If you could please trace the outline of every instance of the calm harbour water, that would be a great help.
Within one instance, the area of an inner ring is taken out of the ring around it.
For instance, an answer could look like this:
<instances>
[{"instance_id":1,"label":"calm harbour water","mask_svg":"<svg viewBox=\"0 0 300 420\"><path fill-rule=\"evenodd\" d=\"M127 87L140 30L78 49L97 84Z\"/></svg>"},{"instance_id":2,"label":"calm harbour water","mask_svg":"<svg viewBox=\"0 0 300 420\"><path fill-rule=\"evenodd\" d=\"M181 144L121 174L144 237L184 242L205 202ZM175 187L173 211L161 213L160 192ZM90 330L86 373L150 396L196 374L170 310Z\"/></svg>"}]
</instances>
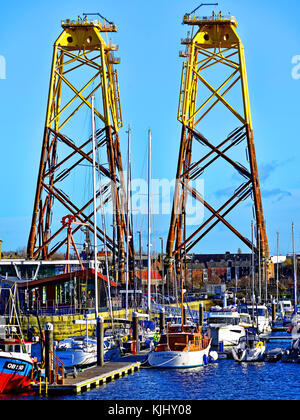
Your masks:
<instances>
[{"instance_id":1,"label":"calm harbour water","mask_svg":"<svg viewBox=\"0 0 300 420\"><path fill-rule=\"evenodd\" d=\"M76 396L41 397L33 396L1 396L0 399L31 400L41 399L48 400L137 400L242 400L300 400L300 387L299 374L300 364L284 363L280 361L276 363L244 363L240 364L231 359L220 359L215 363L204 367L172 370L164 369L142 369L132 374ZM288 347L289 342L285 340L268 343L267 349L278 347Z\"/></svg>"}]
</instances>

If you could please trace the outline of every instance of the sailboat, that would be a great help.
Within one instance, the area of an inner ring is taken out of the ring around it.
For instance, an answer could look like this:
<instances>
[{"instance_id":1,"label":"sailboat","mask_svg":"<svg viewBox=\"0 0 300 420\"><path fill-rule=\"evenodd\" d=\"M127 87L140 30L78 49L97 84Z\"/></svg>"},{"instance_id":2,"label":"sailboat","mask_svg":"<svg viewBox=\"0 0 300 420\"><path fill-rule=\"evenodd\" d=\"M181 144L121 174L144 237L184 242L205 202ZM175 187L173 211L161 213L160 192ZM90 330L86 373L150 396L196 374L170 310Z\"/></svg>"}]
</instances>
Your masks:
<instances>
[{"instance_id":1,"label":"sailboat","mask_svg":"<svg viewBox=\"0 0 300 420\"><path fill-rule=\"evenodd\" d=\"M216 352L210 352L211 346L211 339L209 335L204 332L202 327L197 325L168 324L166 334L162 335L159 343L148 355L148 362L150 366L158 368L185 368L196 367L208 364L211 359L216 360L217 356Z\"/></svg>"},{"instance_id":2,"label":"sailboat","mask_svg":"<svg viewBox=\"0 0 300 420\"><path fill-rule=\"evenodd\" d=\"M94 96L91 96L91 103L92 129L93 173L93 202L94 224L94 276L95 298L95 320L85 320L86 324L86 337L70 337L58 342L56 349L56 354L64 364L65 368L81 368L91 366L106 361L120 357L120 347L119 340L115 338L112 306L111 297L110 282L108 264L106 238L106 225L104 211L104 207L101 194L100 195L100 203L102 222L102 227L104 234L104 242L105 262L108 291L108 300L112 331L112 335L104 337L103 346L103 361L99 361L100 349L100 342L97 337L88 337L88 324L96 323L99 315L98 278L98 267L97 256L98 252L97 243L97 202L96 197L97 185L97 174L98 176L98 190L102 191L101 183L101 179L99 167L99 152L96 143L96 133L94 109ZM80 324L81 320L74 321Z\"/></svg>"},{"instance_id":3,"label":"sailboat","mask_svg":"<svg viewBox=\"0 0 300 420\"><path fill-rule=\"evenodd\" d=\"M63 363L65 368L85 368L97 364L97 342L96 338L90 337L86 337L72 337L61 340L56 348L56 354ZM109 337L104 337L103 347L104 361L114 360L120 358L120 350L118 342L113 336Z\"/></svg>"},{"instance_id":4,"label":"sailboat","mask_svg":"<svg viewBox=\"0 0 300 420\"><path fill-rule=\"evenodd\" d=\"M166 333L161 335L160 340L153 350L150 351L147 359L150 366L157 368L187 368L196 367L208 364L212 357L217 360L217 353L213 352L210 356L211 342L211 338L209 334L204 332L203 327L196 324L190 325L184 324L184 318L182 315L181 320L181 324L172 324L168 323ZM148 196L148 309L150 309L150 275L151 271L149 266L150 254L150 179L149 175ZM183 298L184 292L182 275L181 277L181 310L183 315ZM151 134L149 131L149 151L151 144ZM151 174L150 169L149 174Z\"/></svg>"},{"instance_id":5,"label":"sailboat","mask_svg":"<svg viewBox=\"0 0 300 420\"><path fill-rule=\"evenodd\" d=\"M191 368L206 365L210 362L216 361L218 357L217 352L211 350L211 343L212 341L209 330L205 331L203 327L195 323L188 324L184 319L184 316L181 316L181 323L175 324L168 323L166 333L161 335L160 340L153 350L150 351L148 355L148 364L153 367L158 368ZM183 315L183 283L181 279L181 300L180 304L181 308L181 312Z\"/></svg>"}]
</instances>

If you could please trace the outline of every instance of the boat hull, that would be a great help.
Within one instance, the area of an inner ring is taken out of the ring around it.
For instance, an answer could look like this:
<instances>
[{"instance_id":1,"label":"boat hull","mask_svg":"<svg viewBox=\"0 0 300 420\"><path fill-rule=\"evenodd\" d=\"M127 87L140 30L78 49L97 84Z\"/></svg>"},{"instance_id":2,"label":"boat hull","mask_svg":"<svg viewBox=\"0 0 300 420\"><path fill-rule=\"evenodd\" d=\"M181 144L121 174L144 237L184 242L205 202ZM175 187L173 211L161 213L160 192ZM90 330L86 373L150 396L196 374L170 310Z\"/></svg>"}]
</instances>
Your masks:
<instances>
[{"instance_id":1,"label":"boat hull","mask_svg":"<svg viewBox=\"0 0 300 420\"><path fill-rule=\"evenodd\" d=\"M20 355L16 356L12 353L1 352L0 357L0 394L7 393L24 392L29 390L32 381L33 371L34 366L32 361L28 357L24 358Z\"/></svg>"},{"instance_id":2,"label":"boat hull","mask_svg":"<svg viewBox=\"0 0 300 420\"><path fill-rule=\"evenodd\" d=\"M254 349L250 349L242 350L238 348L233 348L232 351L233 358L238 362L260 362L264 361L265 357L265 351L266 349L264 345L263 347Z\"/></svg>"},{"instance_id":3,"label":"boat hull","mask_svg":"<svg viewBox=\"0 0 300 420\"><path fill-rule=\"evenodd\" d=\"M64 363L64 368L70 368L77 367L75 368L86 367L91 366L97 363L97 347L95 343L91 345L87 350L86 347L80 348L75 348L69 347L58 349L56 350L56 354L60 360ZM104 361L117 360L120 356L120 349L119 345L114 347L104 349Z\"/></svg>"},{"instance_id":4,"label":"boat hull","mask_svg":"<svg viewBox=\"0 0 300 420\"><path fill-rule=\"evenodd\" d=\"M67 350L56 351L56 354L60 360L64 363L64 367L67 368L85 366L94 365L97 361L97 353L95 352L86 352L82 350L78 349L65 349Z\"/></svg>"},{"instance_id":5,"label":"boat hull","mask_svg":"<svg viewBox=\"0 0 300 420\"><path fill-rule=\"evenodd\" d=\"M210 326L210 331L212 339L212 346L217 347L222 342L224 346L228 347L229 346L233 346L238 344L239 340L241 337L245 336L245 330L243 327L231 325L227 325L229 326L224 326L216 327Z\"/></svg>"},{"instance_id":6,"label":"boat hull","mask_svg":"<svg viewBox=\"0 0 300 420\"><path fill-rule=\"evenodd\" d=\"M148 362L150 366L160 368L188 368L202 366L208 363L209 358L210 344L206 349L197 351L155 351L151 351L148 355Z\"/></svg>"}]
</instances>

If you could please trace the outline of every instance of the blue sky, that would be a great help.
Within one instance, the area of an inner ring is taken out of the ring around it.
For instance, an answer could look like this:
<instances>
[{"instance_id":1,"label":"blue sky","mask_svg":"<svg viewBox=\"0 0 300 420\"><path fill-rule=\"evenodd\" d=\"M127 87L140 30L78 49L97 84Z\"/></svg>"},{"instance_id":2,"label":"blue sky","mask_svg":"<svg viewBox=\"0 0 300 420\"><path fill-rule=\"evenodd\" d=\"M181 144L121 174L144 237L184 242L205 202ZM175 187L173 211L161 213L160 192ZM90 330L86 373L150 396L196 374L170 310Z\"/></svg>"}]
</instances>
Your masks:
<instances>
[{"instance_id":1,"label":"blue sky","mask_svg":"<svg viewBox=\"0 0 300 420\"><path fill-rule=\"evenodd\" d=\"M0 136L1 146L0 163L1 195L0 218L0 237L3 241L3 250L15 249L26 245L30 225L45 117L52 52L52 47L61 30L60 21L66 18L75 18L85 12L98 12L115 22L119 32L113 35L113 41L119 45L117 56L121 56L121 63L118 67L120 89L124 126L120 133L123 161L126 157L126 127L130 124L132 131L132 171L134 177L146 177L147 132L150 127L152 134L153 177L171 179L175 177L181 128L177 118L178 97L182 62L177 53L184 48L180 43L181 38L186 37L188 28L181 24L184 13L191 11L201 3L189 0L153 0L149 2L134 0L117 0L108 2L68 0L36 1L31 0L14 4L7 2L1 5L2 19L0 30L0 55L6 59L6 79L0 79ZM296 248L300 253L300 246L299 129L299 114L300 80L292 78L292 58L300 54L300 35L299 26L300 4L298 0L292 0L286 5L279 1L265 1L223 0L214 11L231 12L238 20L237 30L245 47L247 70L256 150L269 243L271 253L276 253L276 232L280 231L280 252L285 253L292 251L291 222L295 222ZM214 252L237 251L238 247L247 250L226 228L220 227L210 234L196 251L203 252ZM159 249L159 236L167 237L169 217L156 216L154 220L155 246ZM243 212L240 217L241 230L250 238L250 221ZM145 229L146 239L146 219L138 219L136 223L135 230ZM211 15L211 6L201 9L201 14ZM210 196L209 188L205 193Z\"/></svg>"}]
</instances>

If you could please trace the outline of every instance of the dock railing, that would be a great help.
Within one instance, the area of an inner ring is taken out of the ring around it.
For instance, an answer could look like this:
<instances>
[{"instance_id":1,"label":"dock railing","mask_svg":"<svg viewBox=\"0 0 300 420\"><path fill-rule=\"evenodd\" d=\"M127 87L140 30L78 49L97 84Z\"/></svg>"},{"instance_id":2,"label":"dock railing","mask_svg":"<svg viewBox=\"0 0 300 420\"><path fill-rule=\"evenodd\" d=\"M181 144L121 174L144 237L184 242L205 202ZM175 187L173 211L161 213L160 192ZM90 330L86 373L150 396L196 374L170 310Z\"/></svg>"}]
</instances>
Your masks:
<instances>
[{"instance_id":1,"label":"dock railing","mask_svg":"<svg viewBox=\"0 0 300 420\"><path fill-rule=\"evenodd\" d=\"M52 384L56 383L57 384L62 384L63 386L65 379L65 372L64 363L54 352L50 350L50 357L52 358L53 364L53 370L50 374L49 383Z\"/></svg>"}]
</instances>

